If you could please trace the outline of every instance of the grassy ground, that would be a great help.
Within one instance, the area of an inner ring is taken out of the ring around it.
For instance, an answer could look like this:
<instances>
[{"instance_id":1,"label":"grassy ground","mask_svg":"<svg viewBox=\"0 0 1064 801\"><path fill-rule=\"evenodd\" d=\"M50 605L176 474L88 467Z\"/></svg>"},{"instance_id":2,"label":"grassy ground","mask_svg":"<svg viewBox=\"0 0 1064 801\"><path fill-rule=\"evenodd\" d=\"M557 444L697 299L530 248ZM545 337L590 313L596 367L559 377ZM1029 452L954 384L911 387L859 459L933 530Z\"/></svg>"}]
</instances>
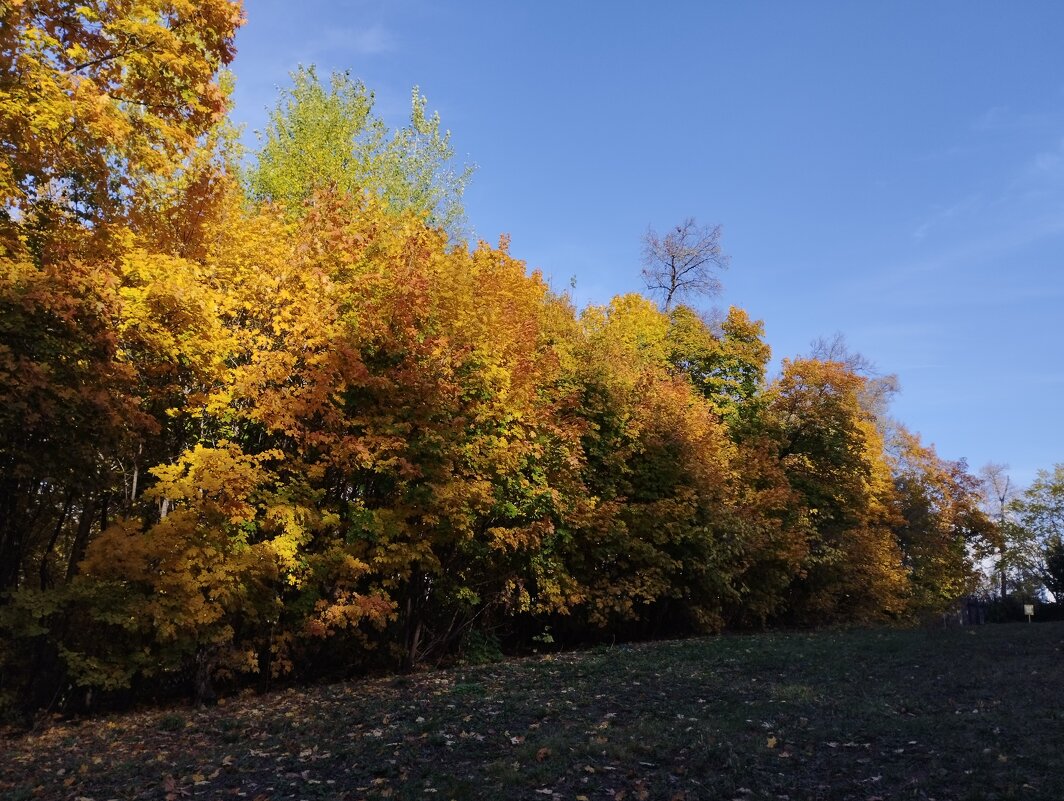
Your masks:
<instances>
[{"instance_id":1,"label":"grassy ground","mask_svg":"<svg viewBox=\"0 0 1064 801\"><path fill-rule=\"evenodd\" d=\"M782 633L627 646L243 698L209 710L170 709L60 725L0 741L0 799L251 799L548 799L593 800L796 799L1041 799L1064 800L1064 624L986 626L967 630Z\"/></svg>"}]
</instances>

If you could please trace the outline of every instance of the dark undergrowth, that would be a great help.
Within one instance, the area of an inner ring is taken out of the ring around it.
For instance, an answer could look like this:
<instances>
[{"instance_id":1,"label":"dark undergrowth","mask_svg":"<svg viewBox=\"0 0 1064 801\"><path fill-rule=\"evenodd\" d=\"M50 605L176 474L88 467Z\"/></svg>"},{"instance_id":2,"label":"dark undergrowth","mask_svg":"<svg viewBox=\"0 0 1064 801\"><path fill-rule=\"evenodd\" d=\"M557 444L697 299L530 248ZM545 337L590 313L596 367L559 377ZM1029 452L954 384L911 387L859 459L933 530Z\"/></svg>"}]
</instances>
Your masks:
<instances>
[{"instance_id":1,"label":"dark undergrowth","mask_svg":"<svg viewBox=\"0 0 1064 801\"><path fill-rule=\"evenodd\" d=\"M733 636L608 648L237 698L210 709L182 707L81 721L57 722L0 739L0 799L252 799L558 799L583 800L808 799L939 799L1064 799L1064 623L989 625L967 629L830 631Z\"/></svg>"}]
</instances>

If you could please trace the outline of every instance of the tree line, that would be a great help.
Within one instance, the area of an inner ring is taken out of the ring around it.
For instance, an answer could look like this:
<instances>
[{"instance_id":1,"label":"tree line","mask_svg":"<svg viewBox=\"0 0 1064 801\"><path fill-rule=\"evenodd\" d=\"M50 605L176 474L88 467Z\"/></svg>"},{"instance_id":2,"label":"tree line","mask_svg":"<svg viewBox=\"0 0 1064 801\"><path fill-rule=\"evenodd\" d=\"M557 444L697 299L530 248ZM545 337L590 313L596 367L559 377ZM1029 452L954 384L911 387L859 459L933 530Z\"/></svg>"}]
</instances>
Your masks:
<instances>
[{"instance_id":1,"label":"tree line","mask_svg":"<svg viewBox=\"0 0 1064 801\"><path fill-rule=\"evenodd\" d=\"M151 697L175 685L208 699L219 681L231 686L437 662L477 643L511 647L700 632L768 625L917 620L938 615L977 586L980 555L1004 552L1003 524L984 510L982 486L962 462L946 460L886 413L892 384L836 341L783 364L770 380L763 325L735 306L714 318L681 303L685 289L713 288L714 276L684 268L724 265L718 231L686 223L669 236L648 235L648 284L664 292L663 305L636 293L580 309L509 252L508 243L466 245L461 198L471 170L456 165L448 136L415 88L409 125L391 132L374 112L372 92L351 77L300 69L282 95L256 152L245 154L227 117L239 4L225 0L71 4L37 0L0 4L0 640L0 703L10 709L85 705L90 692L128 699ZM682 250L692 232L703 249Z\"/></svg>"}]
</instances>

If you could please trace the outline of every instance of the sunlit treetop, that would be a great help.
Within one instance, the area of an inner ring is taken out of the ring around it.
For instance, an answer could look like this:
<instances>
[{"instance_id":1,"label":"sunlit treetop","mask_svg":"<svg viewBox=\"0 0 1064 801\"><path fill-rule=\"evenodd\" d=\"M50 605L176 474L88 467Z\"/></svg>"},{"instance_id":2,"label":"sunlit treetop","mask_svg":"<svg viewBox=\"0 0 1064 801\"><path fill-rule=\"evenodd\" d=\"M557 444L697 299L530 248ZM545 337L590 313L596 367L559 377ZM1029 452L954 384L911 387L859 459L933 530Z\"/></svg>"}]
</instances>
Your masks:
<instances>
[{"instance_id":1,"label":"sunlit treetop","mask_svg":"<svg viewBox=\"0 0 1064 801\"><path fill-rule=\"evenodd\" d=\"M333 188L347 195L365 191L382 196L395 211L411 210L426 214L429 224L446 230L453 239L462 238L465 215L461 199L474 167L456 167L449 131L441 131L439 114L427 114L427 100L416 87L412 90L410 120L405 127L391 133L382 119L374 114L374 95L364 84L345 73L333 73L327 86L322 83L313 67L301 67L292 74L293 85L282 94L261 137L262 145L247 180L254 199L278 203L294 214L299 214L316 189Z\"/></svg>"},{"instance_id":2,"label":"sunlit treetop","mask_svg":"<svg viewBox=\"0 0 1064 801\"><path fill-rule=\"evenodd\" d=\"M46 203L59 206L94 224L130 197L144 174L166 172L180 162L190 149L227 111L227 95L218 71L234 58L234 33L244 18L240 2L233 0L92 0L79 4L47 0L1 0L0 15L0 204L8 218L22 219L28 205Z\"/></svg>"}]
</instances>

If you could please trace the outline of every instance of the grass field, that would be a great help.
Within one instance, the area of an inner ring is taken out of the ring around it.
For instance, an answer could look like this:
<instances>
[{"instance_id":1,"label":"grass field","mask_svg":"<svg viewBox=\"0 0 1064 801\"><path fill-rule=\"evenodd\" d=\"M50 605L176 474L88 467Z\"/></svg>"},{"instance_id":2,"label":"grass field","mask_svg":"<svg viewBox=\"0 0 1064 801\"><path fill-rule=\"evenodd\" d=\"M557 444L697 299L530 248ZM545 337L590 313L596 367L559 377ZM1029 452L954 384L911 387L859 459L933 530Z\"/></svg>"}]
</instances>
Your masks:
<instances>
[{"instance_id":1,"label":"grass field","mask_svg":"<svg viewBox=\"0 0 1064 801\"><path fill-rule=\"evenodd\" d=\"M796 799L1041 799L1064 800L1064 623L990 626L964 630L838 631L737 636L608 648L242 698L208 710L177 708L58 725L0 740L0 799L252 799L550 799L593 800Z\"/></svg>"}]
</instances>

